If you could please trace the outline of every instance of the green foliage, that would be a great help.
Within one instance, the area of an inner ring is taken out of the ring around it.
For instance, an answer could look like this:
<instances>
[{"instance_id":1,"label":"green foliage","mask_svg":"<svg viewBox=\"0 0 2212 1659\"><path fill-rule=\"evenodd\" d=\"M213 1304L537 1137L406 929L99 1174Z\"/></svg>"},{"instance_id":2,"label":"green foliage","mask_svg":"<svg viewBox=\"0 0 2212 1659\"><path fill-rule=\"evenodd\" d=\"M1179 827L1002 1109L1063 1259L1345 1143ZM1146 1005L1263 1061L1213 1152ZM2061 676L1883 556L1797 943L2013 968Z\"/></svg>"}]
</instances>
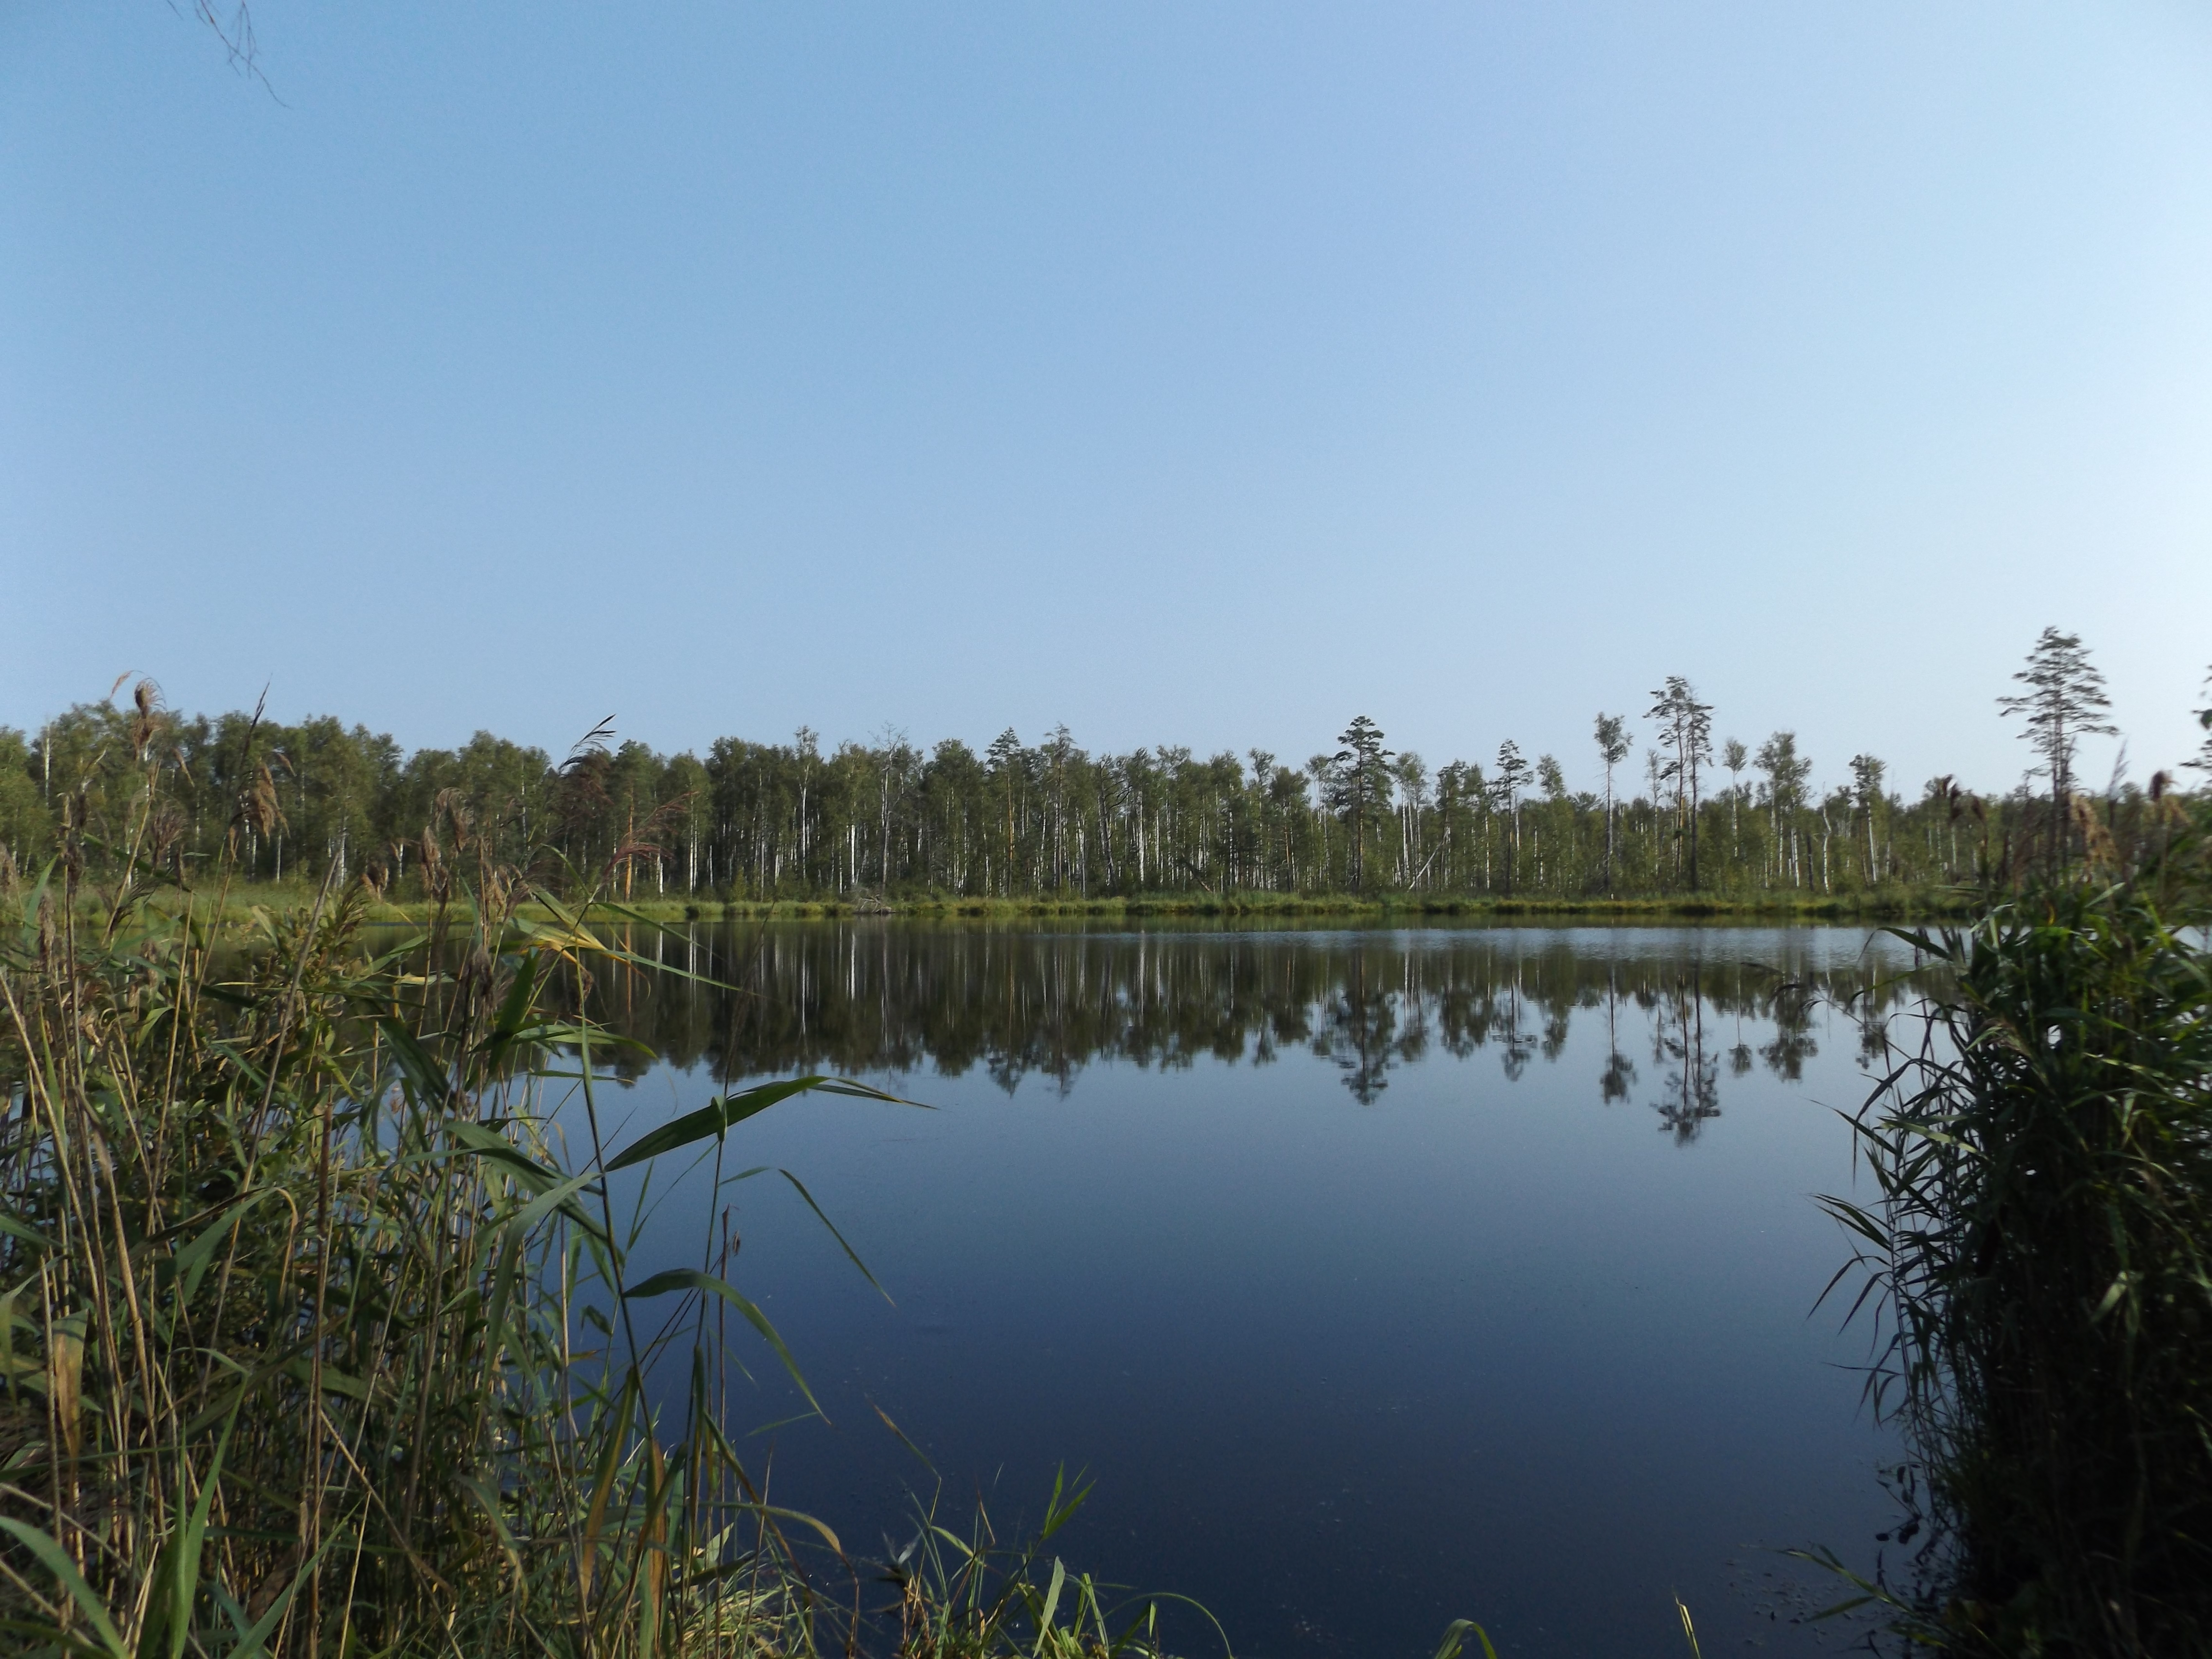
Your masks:
<instances>
[{"instance_id":1,"label":"green foliage","mask_svg":"<svg viewBox=\"0 0 2212 1659\"><path fill-rule=\"evenodd\" d=\"M52 820L33 772L33 754L21 732L0 726L0 856L19 865L36 856L52 840Z\"/></svg>"},{"instance_id":2,"label":"green foliage","mask_svg":"<svg viewBox=\"0 0 2212 1659\"><path fill-rule=\"evenodd\" d=\"M1035 746L1005 731L981 753L949 738L925 752L896 732L824 752L809 729L781 745L722 738L700 759L594 732L562 760L480 732L461 749L403 754L390 738L323 717L288 727L244 714L187 719L163 708L149 683L126 706L83 705L46 724L32 744L0 731L0 842L25 869L60 851L89 877L108 880L134 854L121 830L150 778L161 808L141 823L143 862L191 883L220 866L308 902L325 877L362 874L395 902L445 903L461 872L505 867L570 895L599 882L625 902L922 902L1195 899L1225 904L1297 896L1562 902L1621 897L1883 903L1940 886L1989 889L2081 854L2080 810L2111 834L2146 804L2141 791L1984 800L1940 778L1915 802L1886 791L1884 763L1865 752L1850 758L1847 784L1820 794L1792 732L1722 747L1728 787L1711 790L1711 710L1678 676L1654 694L1657 736L1641 795L1616 792L1616 769L1633 748L1625 717L1597 717L1601 787L1577 793L1554 757L1530 760L1508 738L1492 768L1393 752L1364 715L1301 769L1261 750L1200 757L1176 747L1093 755L1060 727ZM2094 673L2069 635L2049 697L2024 708L2069 768L2077 734L2096 730Z\"/></svg>"},{"instance_id":3,"label":"green foliage","mask_svg":"<svg viewBox=\"0 0 2212 1659\"><path fill-rule=\"evenodd\" d=\"M1886 1340L1870 1382L1878 1408L1903 1420L1935 1528L1929 1582L1911 1622L1924 1638L1966 1653L2161 1656L2212 1652L2212 970L2203 845L2171 811L2145 822L2133 847L2089 836L2096 863L2071 879L2033 885L1967 929L1908 937L1955 975L1956 1001L1931 1015L1923 1042L1899 1056L1856 1123L1881 1201L1828 1205L1863 1242L1861 1302L1879 1309Z\"/></svg>"},{"instance_id":4,"label":"green foliage","mask_svg":"<svg viewBox=\"0 0 2212 1659\"><path fill-rule=\"evenodd\" d=\"M1346 814L1349 833L1349 884L1355 892L1365 885L1365 854L1372 815L1389 799L1393 780L1389 763L1395 753L1383 747L1385 732L1364 714L1356 717L1338 739L1343 746L1334 757L1334 767L1329 776L1332 791L1328 802Z\"/></svg>"},{"instance_id":5,"label":"green foliage","mask_svg":"<svg viewBox=\"0 0 2212 1659\"><path fill-rule=\"evenodd\" d=\"M2075 757L2081 737L2094 734L2112 735L2118 730L2105 715L2110 706L2101 672L2092 665L2079 637L2047 626L2029 654L2026 666L2013 677L2026 690L1998 699L2001 710L2008 716L2017 714L2025 718L2021 737L2033 747L2039 757L2039 770L2051 780L2053 799L2062 804L2072 794Z\"/></svg>"},{"instance_id":6,"label":"green foliage","mask_svg":"<svg viewBox=\"0 0 2212 1659\"><path fill-rule=\"evenodd\" d=\"M485 859L477 885L453 894L470 920L376 951L361 931L373 891L360 878L285 918L260 915L253 949L222 953L195 901L173 917L142 906L170 774L155 743L133 741L138 792L99 801L112 843L138 849L95 920L67 855L38 880L9 882L0 950L0 1069L10 1109L0 1119L0 1622L13 1653L137 1659L340 1654L603 1656L817 1655L887 1638L858 1601L865 1570L823 1524L766 1503L722 1428L721 1398L742 1343L762 1342L798 1376L798 1364L759 1308L732 1281L730 1249L702 1247L699 1264L633 1280L608 1174L685 1146L712 1148L758 1110L818 1091L875 1094L860 1085L811 1076L737 1095L622 1152L602 1146L592 1081L619 1042L561 1006L588 1007L596 974L670 975L591 924L592 915ZM908 1653L1147 1655L1152 1623L1106 1631L1094 1586L1038 1590L1034 1553L975 1548L947 1584L1002 1610L981 1623L911 1590ZM650 1404L667 1379L689 1380L678 1405ZM824 1571L854 1593L823 1596ZM526 894L547 922L515 914Z\"/></svg>"},{"instance_id":7,"label":"green foliage","mask_svg":"<svg viewBox=\"0 0 2212 1659\"><path fill-rule=\"evenodd\" d=\"M1671 784L1677 834L1686 845L1686 884L1692 891L1700 887L1699 840L1702 769L1711 759L1711 706L1698 702L1688 681L1675 675L1653 693L1654 703L1647 716L1658 725L1661 763L1655 775L1655 801L1658 786Z\"/></svg>"}]
</instances>

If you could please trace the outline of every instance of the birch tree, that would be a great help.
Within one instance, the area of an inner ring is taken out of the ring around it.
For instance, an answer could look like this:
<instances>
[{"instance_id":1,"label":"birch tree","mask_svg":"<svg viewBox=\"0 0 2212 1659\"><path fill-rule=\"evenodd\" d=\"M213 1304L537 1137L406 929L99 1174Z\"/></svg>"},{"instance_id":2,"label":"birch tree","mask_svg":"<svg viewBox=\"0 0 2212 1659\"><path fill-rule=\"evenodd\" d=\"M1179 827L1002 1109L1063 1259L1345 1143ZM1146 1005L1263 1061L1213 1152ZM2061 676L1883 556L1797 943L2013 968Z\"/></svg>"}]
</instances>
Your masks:
<instances>
[{"instance_id":1,"label":"birch tree","mask_svg":"<svg viewBox=\"0 0 2212 1659\"><path fill-rule=\"evenodd\" d=\"M1658 723L1666 757L1662 780L1674 783L1678 827L1687 833L1688 885L1693 892L1699 888L1698 823L1700 768L1711 760L1711 706L1698 702L1689 682L1679 676L1669 677L1661 690L1653 693L1655 702L1647 716Z\"/></svg>"},{"instance_id":2,"label":"birch tree","mask_svg":"<svg viewBox=\"0 0 2212 1659\"><path fill-rule=\"evenodd\" d=\"M1729 793L1730 840L1729 857L1732 864L1740 860L1740 808L1741 799L1741 775L1748 764L1749 756L1746 745L1738 738L1729 738L1722 747L1722 763L1731 776Z\"/></svg>"},{"instance_id":3,"label":"birch tree","mask_svg":"<svg viewBox=\"0 0 2212 1659\"><path fill-rule=\"evenodd\" d=\"M1794 885L1798 879L1796 815L1803 805L1803 793L1811 771L1811 761L1798 755L1795 732L1778 730L1761 745L1753 762L1766 775L1768 802L1778 856L1778 875L1787 873Z\"/></svg>"},{"instance_id":4,"label":"birch tree","mask_svg":"<svg viewBox=\"0 0 2212 1659\"><path fill-rule=\"evenodd\" d=\"M1886 769L1885 763L1869 754L1855 755L1849 763L1853 781L1853 793L1863 822L1866 839L1867 878L1869 886L1877 884L1881 877L1876 842L1875 811L1882 799L1881 786Z\"/></svg>"},{"instance_id":5,"label":"birch tree","mask_svg":"<svg viewBox=\"0 0 2212 1659\"><path fill-rule=\"evenodd\" d=\"M1628 755L1631 748L1625 717L1599 713L1595 718L1595 736L1603 765L1606 830L1605 850L1605 884L1608 896L1615 890L1616 811L1613 788L1613 768Z\"/></svg>"}]
</instances>

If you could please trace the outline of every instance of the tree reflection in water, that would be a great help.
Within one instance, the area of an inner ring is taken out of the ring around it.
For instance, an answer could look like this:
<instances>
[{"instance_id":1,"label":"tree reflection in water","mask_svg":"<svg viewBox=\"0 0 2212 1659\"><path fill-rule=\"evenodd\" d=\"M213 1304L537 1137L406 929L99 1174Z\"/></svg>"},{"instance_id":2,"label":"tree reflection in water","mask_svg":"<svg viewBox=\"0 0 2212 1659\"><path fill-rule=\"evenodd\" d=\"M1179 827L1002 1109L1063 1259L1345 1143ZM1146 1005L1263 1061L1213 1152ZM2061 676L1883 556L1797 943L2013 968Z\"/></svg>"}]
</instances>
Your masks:
<instances>
[{"instance_id":1,"label":"tree reflection in water","mask_svg":"<svg viewBox=\"0 0 2212 1659\"><path fill-rule=\"evenodd\" d=\"M628 948L685 974L611 975L593 989L592 1012L678 1068L704 1066L719 1083L795 1071L959 1075L980 1067L1010 1095L1035 1076L1065 1094L1092 1060L1182 1069L1201 1058L1264 1066L1299 1048L1337 1064L1355 1101L1377 1103L1394 1069L1437 1046L1462 1060L1494 1048L1507 1081L1566 1056L1576 1018L1602 1019L1606 1040L1597 1090L1609 1104L1631 1098L1638 1071L1623 1046L1639 1020L1660 1079L1662 1123L1685 1141L1719 1112L1719 1058L1740 1078L1756 1063L1790 1082L1818 1051L1814 1024L1822 1005L1849 1003L1861 1019L1877 1020L1920 990L1861 950L1864 936L1839 930L1443 929L1382 933L1098 931L863 921L856 923L692 924L629 930ZM1723 1050L1705 1024L1730 1017L1735 1042ZM650 1062L641 1054L623 1062L634 1078Z\"/></svg>"},{"instance_id":2,"label":"tree reflection in water","mask_svg":"<svg viewBox=\"0 0 2212 1659\"><path fill-rule=\"evenodd\" d=\"M1671 1130L1678 1145L1693 1139L1705 1121L1720 1115L1717 1090L1717 1060L1707 1054L1704 1027L1706 1000L1686 977L1657 1001L1653 1034L1654 1060L1657 1064L1674 1063L1664 1099L1655 1103L1664 1128Z\"/></svg>"},{"instance_id":3,"label":"tree reflection in water","mask_svg":"<svg viewBox=\"0 0 2212 1659\"><path fill-rule=\"evenodd\" d=\"M1811 1030L1812 1014L1822 995L1822 987L1793 980L1778 988L1771 1000L1771 1017L1774 1028L1774 1038L1759 1049L1760 1058L1777 1077L1793 1082L1802 1080L1804 1063L1819 1054L1818 1046ZM1872 1012L1866 998L1881 994L1871 987L1846 988L1838 984L1828 992L1840 1001L1858 998L1857 1006L1863 1011ZM1901 987L1893 994L1887 1006L1893 1006L1903 1000Z\"/></svg>"},{"instance_id":4,"label":"tree reflection in water","mask_svg":"<svg viewBox=\"0 0 2212 1659\"><path fill-rule=\"evenodd\" d=\"M1400 1051L1393 993L1371 989L1366 981L1364 956L1354 957L1346 985L1327 997L1322 1021L1311 1045L1316 1055L1334 1058L1345 1073L1345 1085L1361 1104L1372 1104L1387 1086L1387 1073L1395 1060L1415 1057Z\"/></svg>"}]
</instances>

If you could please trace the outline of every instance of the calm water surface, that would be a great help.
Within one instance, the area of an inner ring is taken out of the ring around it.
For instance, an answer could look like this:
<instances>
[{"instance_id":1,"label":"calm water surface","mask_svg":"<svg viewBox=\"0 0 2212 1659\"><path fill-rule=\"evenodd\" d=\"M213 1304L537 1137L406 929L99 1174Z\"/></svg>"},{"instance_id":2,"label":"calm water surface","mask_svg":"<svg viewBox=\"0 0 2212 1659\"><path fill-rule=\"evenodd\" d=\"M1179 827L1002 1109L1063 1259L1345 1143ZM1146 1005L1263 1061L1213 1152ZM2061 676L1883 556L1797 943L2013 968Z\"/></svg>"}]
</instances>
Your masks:
<instances>
[{"instance_id":1,"label":"calm water surface","mask_svg":"<svg viewBox=\"0 0 2212 1659\"><path fill-rule=\"evenodd\" d=\"M1797 1622L1841 1592L1777 1552L1823 1544L1864 1570L1895 1517L1875 1479L1889 1446L1858 1409L1863 1340L1813 1304L1847 1251L1809 1195L1852 1189L1850 1136L1834 1113L1864 1097L1861 1029L1836 1003L1895 1006L1905 948L1856 929L1421 929L1407 931L1019 931L894 923L681 927L638 948L758 994L737 997L680 981L609 987L604 1013L658 1054L605 1098L617 1142L739 1081L812 1069L860 1074L937 1109L814 1099L781 1105L733 1133L732 1158L794 1170L896 1300L886 1305L781 1180L750 1180L716 1197L706 1172L661 1171L636 1273L690 1261L725 1205L744 1240L734 1276L781 1327L835 1422L787 1425L751 1438L782 1502L822 1515L856 1549L903 1543L932 1474L881 1425L878 1406L928 1453L956 1517L981 1500L1000 1526L1036 1518L1057 1466L1090 1470L1097 1493L1058 1543L1073 1567L1205 1602L1244 1656L1428 1655L1452 1617L1477 1618L1510 1655L1680 1655L1674 1592L1690 1604L1707 1653L1840 1651L1864 1629ZM769 1353L746 1349L757 1391L739 1399L740 1430L803 1409Z\"/></svg>"}]
</instances>

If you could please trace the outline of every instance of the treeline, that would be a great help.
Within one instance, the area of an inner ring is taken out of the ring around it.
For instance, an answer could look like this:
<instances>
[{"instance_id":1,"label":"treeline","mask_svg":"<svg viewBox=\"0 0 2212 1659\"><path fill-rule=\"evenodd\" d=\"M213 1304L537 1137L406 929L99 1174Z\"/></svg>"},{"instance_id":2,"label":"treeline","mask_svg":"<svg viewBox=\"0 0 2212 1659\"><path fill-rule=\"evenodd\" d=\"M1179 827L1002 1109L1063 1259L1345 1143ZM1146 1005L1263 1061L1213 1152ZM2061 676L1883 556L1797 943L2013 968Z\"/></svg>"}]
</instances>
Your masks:
<instances>
[{"instance_id":1,"label":"treeline","mask_svg":"<svg viewBox=\"0 0 2212 1659\"><path fill-rule=\"evenodd\" d=\"M981 752L954 738L925 750L900 738L825 750L810 730L783 744L718 738L702 759L595 732L562 758L481 732L460 749L404 751L392 737L325 717L288 726L240 712L208 719L169 711L149 682L126 703L80 704L31 734L0 728L0 851L26 869L61 852L90 876L119 866L130 846L188 881L228 851L248 879L306 882L362 876L394 898L439 897L459 873L498 868L580 884L608 871L630 897L709 896L724 899L1383 892L1571 899L1685 894L1842 896L1928 884L2000 880L2028 861L2119 826L2141 799L2131 787L2085 803L2068 773L2081 726L2060 727L2057 760L2030 720L2049 787L1985 800L1938 776L1907 797L1877 757L1858 753L1826 783L1787 730L1754 744L1712 738L1712 710L1680 678L1656 693L1640 756L1625 716L1600 715L1579 771L1596 787L1571 787L1567 763L1503 743L1492 760L1431 766L1364 717L1301 765L1259 750L1203 757L1175 746L1094 755L1062 727L1033 744L1007 730Z\"/></svg>"}]
</instances>

